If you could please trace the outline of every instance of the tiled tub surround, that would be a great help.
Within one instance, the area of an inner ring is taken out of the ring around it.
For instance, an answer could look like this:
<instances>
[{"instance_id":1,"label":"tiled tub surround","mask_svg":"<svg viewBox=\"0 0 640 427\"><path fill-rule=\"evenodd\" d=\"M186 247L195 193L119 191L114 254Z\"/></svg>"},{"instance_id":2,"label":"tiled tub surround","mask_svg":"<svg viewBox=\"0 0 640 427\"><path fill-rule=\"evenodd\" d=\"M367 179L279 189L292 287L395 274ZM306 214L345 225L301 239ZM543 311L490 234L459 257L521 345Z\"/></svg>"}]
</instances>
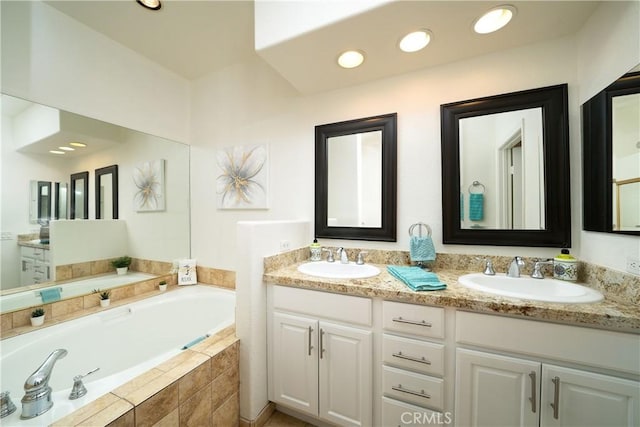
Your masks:
<instances>
[{"instance_id":1,"label":"tiled tub surround","mask_svg":"<svg viewBox=\"0 0 640 427\"><path fill-rule=\"evenodd\" d=\"M175 274L166 274L171 268L171 263L134 259L130 270L159 275L154 278L111 289L111 307L116 306L158 294L158 283L163 280L167 282L169 291L177 286L177 279ZM41 305L45 311L45 322L44 327L63 321L69 320L103 310L100 306L98 294L90 294ZM33 307L1 314L0 337L6 338L31 331L35 328L30 325L30 318ZM208 284L235 290L235 272L206 267L198 266L197 271L198 282L202 284ZM43 285L35 285L31 287L25 287L20 290L39 288ZM91 272L99 270L88 268ZM108 272L114 270L110 266ZM91 263L100 263L96 261L88 264L97 265Z\"/></svg>"},{"instance_id":2,"label":"tiled tub surround","mask_svg":"<svg viewBox=\"0 0 640 427\"><path fill-rule=\"evenodd\" d=\"M612 271L582 262L579 269L579 282L601 291L605 296L605 301L588 304L563 304L513 299L475 291L458 284L458 277L465 274L481 272L483 267L482 258L492 259L496 271L504 272L512 258L497 256L438 254L433 269L447 286L446 291L414 292L386 271L386 264L409 265L409 252L367 250L366 262L380 267L381 275L366 279L328 279L309 276L296 271L298 264L309 261L309 248L303 248L286 253L266 258L264 279L266 283L368 297L378 297L388 300L456 308L479 312L505 315L636 333L640 333L640 277ZM529 274L533 260L525 258L526 264L523 274ZM354 259L360 249L347 249L350 259Z\"/></svg>"},{"instance_id":3,"label":"tiled tub surround","mask_svg":"<svg viewBox=\"0 0 640 427\"><path fill-rule=\"evenodd\" d=\"M88 404L52 424L58 426L71 426L80 425L103 426L198 425L229 426L238 425L239 416L239 355L239 341L235 336L235 325L231 325L212 336L195 345ZM144 298L137 297L124 300L123 304L134 302ZM180 292L180 287L175 286L164 295L169 296L169 292ZM1 425L8 425L4 419Z\"/></svg>"}]
</instances>

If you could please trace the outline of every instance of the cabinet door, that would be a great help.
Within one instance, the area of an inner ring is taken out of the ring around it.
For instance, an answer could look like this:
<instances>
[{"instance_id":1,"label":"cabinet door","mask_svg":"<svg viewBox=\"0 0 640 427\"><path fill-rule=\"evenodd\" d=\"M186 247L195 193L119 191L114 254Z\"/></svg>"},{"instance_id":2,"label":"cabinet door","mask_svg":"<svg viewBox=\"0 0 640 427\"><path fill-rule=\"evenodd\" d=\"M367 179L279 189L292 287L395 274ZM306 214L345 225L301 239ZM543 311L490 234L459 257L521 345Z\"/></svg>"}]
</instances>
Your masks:
<instances>
[{"instance_id":1,"label":"cabinet door","mask_svg":"<svg viewBox=\"0 0 640 427\"><path fill-rule=\"evenodd\" d=\"M320 387L320 417L343 426L362 426L367 427L372 425L372 332L325 322L320 322L320 347L319 351Z\"/></svg>"},{"instance_id":2,"label":"cabinet door","mask_svg":"<svg viewBox=\"0 0 640 427\"><path fill-rule=\"evenodd\" d=\"M272 349L271 354L273 358L271 378L274 385L274 401L317 417L318 411L318 370L317 347L318 328L316 320L275 312L273 317Z\"/></svg>"},{"instance_id":3,"label":"cabinet door","mask_svg":"<svg viewBox=\"0 0 640 427\"><path fill-rule=\"evenodd\" d=\"M640 426L640 383L606 375L597 374L579 370L548 365L542 365L542 400L541 426L620 427Z\"/></svg>"},{"instance_id":4,"label":"cabinet door","mask_svg":"<svg viewBox=\"0 0 640 427\"><path fill-rule=\"evenodd\" d=\"M506 426L510 427L523 426L537 426L539 422L539 393L540 363L526 360L463 349L456 349L456 386L455 423L460 426L484 426L491 427Z\"/></svg>"}]
</instances>

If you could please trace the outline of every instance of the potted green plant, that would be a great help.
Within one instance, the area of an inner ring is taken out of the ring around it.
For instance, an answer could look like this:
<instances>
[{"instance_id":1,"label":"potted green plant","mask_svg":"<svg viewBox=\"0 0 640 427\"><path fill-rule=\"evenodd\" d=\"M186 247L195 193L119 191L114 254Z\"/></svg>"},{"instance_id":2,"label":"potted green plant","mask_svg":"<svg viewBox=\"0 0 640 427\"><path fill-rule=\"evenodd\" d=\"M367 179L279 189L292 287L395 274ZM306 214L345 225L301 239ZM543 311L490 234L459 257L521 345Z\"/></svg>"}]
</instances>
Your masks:
<instances>
[{"instance_id":1,"label":"potted green plant","mask_svg":"<svg viewBox=\"0 0 640 427\"><path fill-rule=\"evenodd\" d=\"M98 293L100 301L100 306L105 307L109 306L110 302L110 298L111 292L110 290L102 290L96 289L95 288L94 293Z\"/></svg>"},{"instance_id":2,"label":"potted green plant","mask_svg":"<svg viewBox=\"0 0 640 427\"><path fill-rule=\"evenodd\" d=\"M45 317L45 312L43 308L37 308L32 311L31 316L31 322L32 326L39 326L43 324Z\"/></svg>"},{"instance_id":3,"label":"potted green plant","mask_svg":"<svg viewBox=\"0 0 640 427\"><path fill-rule=\"evenodd\" d=\"M159 283L159 288L161 292L162 292L166 291L167 287L167 283L166 280L161 280Z\"/></svg>"},{"instance_id":4,"label":"potted green plant","mask_svg":"<svg viewBox=\"0 0 640 427\"><path fill-rule=\"evenodd\" d=\"M126 274L130 265L132 260L131 257L124 255L126 256L119 257L111 261L111 265L115 268L116 268L117 274Z\"/></svg>"}]
</instances>

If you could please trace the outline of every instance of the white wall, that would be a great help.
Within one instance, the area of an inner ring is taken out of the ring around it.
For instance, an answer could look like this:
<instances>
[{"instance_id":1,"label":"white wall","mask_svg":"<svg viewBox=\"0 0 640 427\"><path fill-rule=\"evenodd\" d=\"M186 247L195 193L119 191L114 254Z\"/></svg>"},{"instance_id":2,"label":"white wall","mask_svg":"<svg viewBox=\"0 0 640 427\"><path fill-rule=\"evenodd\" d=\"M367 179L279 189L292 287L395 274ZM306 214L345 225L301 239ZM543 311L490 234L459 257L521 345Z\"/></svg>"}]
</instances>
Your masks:
<instances>
[{"instance_id":1,"label":"white wall","mask_svg":"<svg viewBox=\"0 0 640 427\"><path fill-rule=\"evenodd\" d=\"M187 81L99 33L90 29L46 4L34 1L1 2L1 47L2 55L1 92L14 96L171 139L186 142L189 138L189 86Z\"/></svg>"},{"instance_id":2,"label":"white wall","mask_svg":"<svg viewBox=\"0 0 640 427\"><path fill-rule=\"evenodd\" d=\"M200 199L192 211L192 253L202 264L231 269L236 269L236 257L241 255L226 243L224 247L210 244L212 235L220 242L233 242L235 238L234 222L246 219L274 219L287 217L314 219L314 125L394 112L398 112L398 243L351 241L322 241L326 244L408 250L408 227L420 220L433 226L436 249L440 252L478 253L514 255L553 256L558 249L442 245L440 141L440 104L461 100L569 82L571 134L572 148L580 144L578 129L579 118L574 38L566 38L548 43L542 43L387 79L373 83L316 95L300 96L259 60L196 81L193 86L192 157L192 188L194 199ZM211 187L216 175L212 168L216 148L232 145L255 144L262 142L270 143L272 208L268 211L217 211ZM579 169L579 160L574 160L574 172Z\"/></svg>"}]
</instances>

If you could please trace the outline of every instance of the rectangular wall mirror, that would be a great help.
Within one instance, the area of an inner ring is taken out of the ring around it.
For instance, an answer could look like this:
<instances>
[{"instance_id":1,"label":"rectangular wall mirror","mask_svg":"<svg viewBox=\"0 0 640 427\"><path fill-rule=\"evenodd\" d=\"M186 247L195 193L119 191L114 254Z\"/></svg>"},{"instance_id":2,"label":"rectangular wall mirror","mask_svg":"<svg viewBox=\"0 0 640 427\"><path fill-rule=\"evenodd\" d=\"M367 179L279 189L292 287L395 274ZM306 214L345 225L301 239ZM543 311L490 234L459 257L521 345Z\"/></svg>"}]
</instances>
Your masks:
<instances>
[{"instance_id":1,"label":"rectangular wall mirror","mask_svg":"<svg viewBox=\"0 0 640 427\"><path fill-rule=\"evenodd\" d=\"M623 76L585 103L582 107L583 141L583 226L584 230L625 234L640 235L640 71L635 70Z\"/></svg>"},{"instance_id":2,"label":"rectangular wall mirror","mask_svg":"<svg viewBox=\"0 0 640 427\"><path fill-rule=\"evenodd\" d=\"M571 243L569 186L569 164L567 84L553 86L441 105L443 192L443 243L450 244L569 247Z\"/></svg>"},{"instance_id":3,"label":"rectangular wall mirror","mask_svg":"<svg viewBox=\"0 0 640 427\"><path fill-rule=\"evenodd\" d=\"M118 219L118 165L113 165L101 168L95 170L95 211L96 219Z\"/></svg>"},{"instance_id":4,"label":"rectangular wall mirror","mask_svg":"<svg viewBox=\"0 0 640 427\"><path fill-rule=\"evenodd\" d=\"M316 167L315 190L315 233L317 237L365 240L396 241L396 143L397 113L384 115L316 126L315 131L315 157Z\"/></svg>"},{"instance_id":5,"label":"rectangular wall mirror","mask_svg":"<svg viewBox=\"0 0 640 427\"><path fill-rule=\"evenodd\" d=\"M47 223L52 217L52 203L53 199L52 188L52 183L49 181L40 181L32 180L30 183L29 199L30 203L29 208L30 222L36 224Z\"/></svg>"},{"instance_id":6,"label":"rectangular wall mirror","mask_svg":"<svg viewBox=\"0 0 640 427\"><path fill-rule=\"evenodd\" d=\"M55 196L54 219L68 219L68 187L69 187L68 183L55 182Z\"/></svg>"},{"instance_id":7,"label":"rectangular wall mirror","mask_svg":"<svg viewBox=\"0 0 640 427\"><path fill-rule=\"evenodd\" d=\"M89 181L89 175L88 170L84 172L75 173L70 176L71 187L70 210L70 219L88 219Z\"/></svg>"}]
</instances>

